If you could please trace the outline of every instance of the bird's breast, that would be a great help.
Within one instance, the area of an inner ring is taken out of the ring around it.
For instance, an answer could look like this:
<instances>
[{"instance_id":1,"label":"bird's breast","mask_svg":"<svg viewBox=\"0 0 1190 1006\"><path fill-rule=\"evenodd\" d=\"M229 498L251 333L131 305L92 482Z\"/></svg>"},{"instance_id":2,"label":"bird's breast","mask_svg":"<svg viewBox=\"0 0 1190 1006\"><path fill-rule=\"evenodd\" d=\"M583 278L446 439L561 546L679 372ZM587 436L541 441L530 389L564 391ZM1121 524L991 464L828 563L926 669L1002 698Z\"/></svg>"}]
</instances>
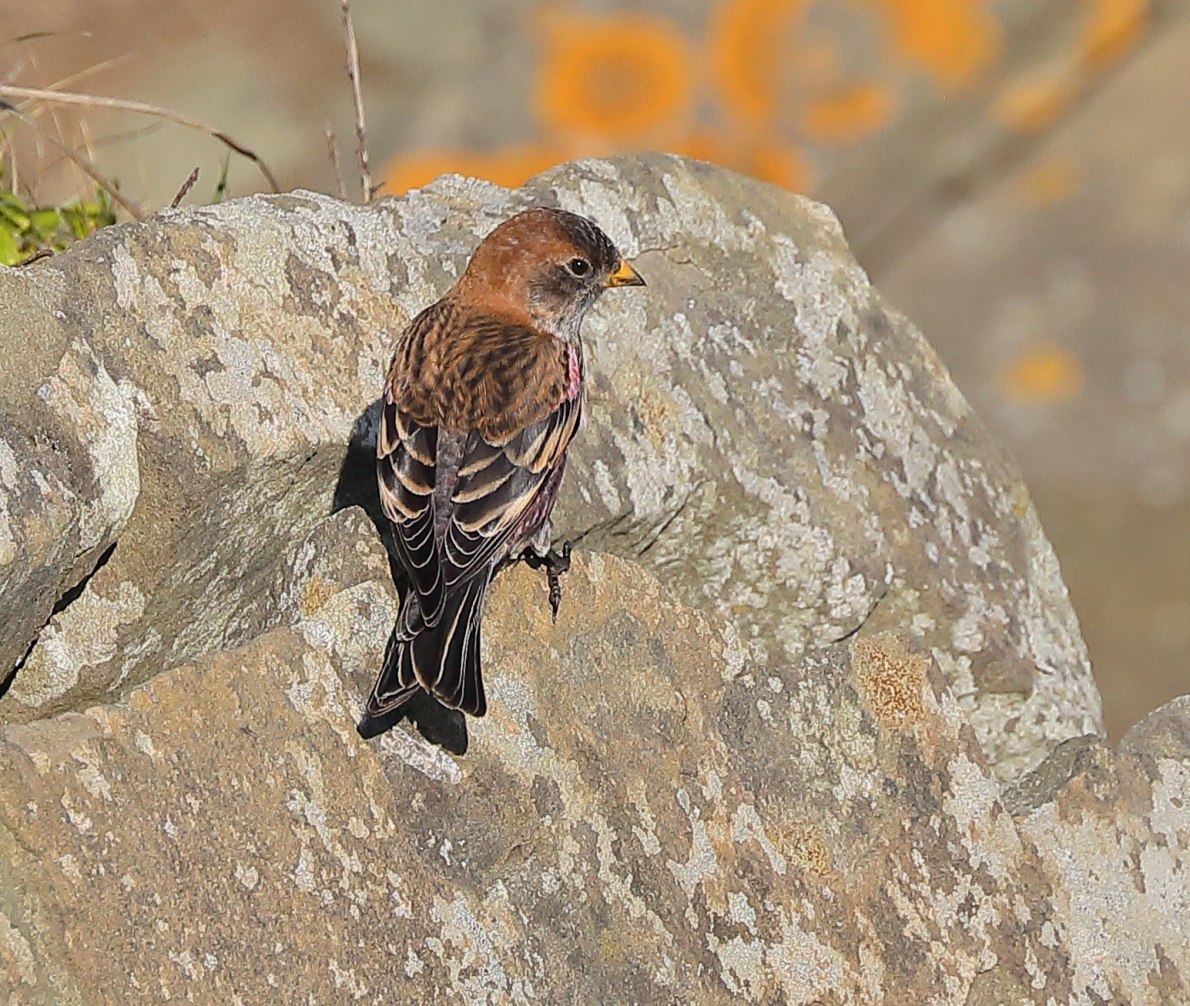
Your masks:
<instances>
[{"instance_id":1,"label":"bird's breast","mask_svg":"<svg viewBox=\"0 0 1190 1006\"><path fill-rule=\"evenodd\" d=\"M572 343L568 343L566 347L567 361L567 377L565 393L567 401L574 401L581 392L583 377L583 362L581 348Z\"/></svg>"}]
</instances>

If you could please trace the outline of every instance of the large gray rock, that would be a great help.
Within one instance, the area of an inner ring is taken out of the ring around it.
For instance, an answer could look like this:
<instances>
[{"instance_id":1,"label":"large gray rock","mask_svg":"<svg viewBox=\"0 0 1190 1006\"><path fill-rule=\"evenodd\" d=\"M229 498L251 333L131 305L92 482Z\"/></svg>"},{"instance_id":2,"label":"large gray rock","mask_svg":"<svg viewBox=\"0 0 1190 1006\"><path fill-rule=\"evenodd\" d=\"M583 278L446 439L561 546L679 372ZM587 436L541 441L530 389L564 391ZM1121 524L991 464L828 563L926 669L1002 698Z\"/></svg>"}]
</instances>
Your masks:
<instances>
[{"instance_id":1,"label":"large gray rock","mask_svg":"<svg viewBox=\"0 0 1190 1006\"><path fill-rule=\"evenodd\" d=\"M1093 740L1063 744L1025 784L1007 788L997 780L932 658L889 633L835 645L792 663L751 658L727 618L694 612L633 563L586 551L576 561L559 624L550 625L541 577L522 569L502 577L491 596L484 640L492 711L470 725L470 749L456 759L400 726L377 743L360 742L351 725L395 607L381 548L356 510L322 522L300 546L293 576L276 591L291 620L234 649L158 674L114 704L0 730L0 999L15 1005L150 1002L776 1003L1169 1004L1186 1001L1187 770L1185 709L1170 711L1132 753L1115 753Z\"/></svg>"},{"instance_id":2,"label":"large gray rock","mask_svg":"<svg viewBox=\"0 0 1190 1006\"><path fill-rule=\"evenodd\" d=\"M998 772L1008 776L1037 764L1060 741L1100 729L1099 707L1075 617L1018 472L982 428L914 328L884 306L849 253L834 217L820 206L709 166L659 156L563 166L515 194L481 183L449 178L401 200L360 209L314 194L251 198L208 208L165 212L142 224L107 230L65 254L0 277L7 355L37 331L36 363L6 381L5 407L26 446L15 472L50 485L62 464L53 445L96 459L87 480L67 464L73 493L20 494L10 522L41 520L60 553L20 560L4 654L16 661L34 644L0 707L0 720L28 721L116 694L167 667L246 642L258 627L243 615L278 577L286 549L336 503L367 501L370 397L378 390L393 337L410 315L443 292L485 230L518 208L544 201L592 215L638 263L651 284L640 296L607 297L590 322L591 416L568 476L557 530L586 544L638 558L689 604L730 619L754 656L786 662L855 633L901 628L932 652ZM112 540L119 544L72 603L52 612L61 592L88 572ZM47 387L62 387L55 437L46 438L38 404Z\"/></svg>"},{"instance_id":3,"label":"large gray rock","mask_svg":"<svg viewBox=\"0 0 1190 1006\"><path fill-rule=\"evenodd\" d=\"M87 339L93 324L84 293L70 290L63 277L0 268L0 357L3 361L0 383L0 627L0 682L23 660L47 617L63 596L73 592L109 551L132 513L140 491L136 445L137 424L127 388L119 387Z\"/></svg>"}]
</instances>

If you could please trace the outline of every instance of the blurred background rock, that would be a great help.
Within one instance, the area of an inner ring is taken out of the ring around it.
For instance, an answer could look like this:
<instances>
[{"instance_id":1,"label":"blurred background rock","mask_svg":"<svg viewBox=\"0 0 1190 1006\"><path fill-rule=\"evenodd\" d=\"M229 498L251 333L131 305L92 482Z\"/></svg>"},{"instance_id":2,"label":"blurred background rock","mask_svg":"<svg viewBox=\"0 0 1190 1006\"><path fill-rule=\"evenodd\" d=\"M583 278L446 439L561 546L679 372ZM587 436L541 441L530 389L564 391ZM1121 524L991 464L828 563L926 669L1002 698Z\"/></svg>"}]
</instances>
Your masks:
<instances>
[{"instance_id":1,"label":"blurred background rock","mask_svg":"<svg viewBox=\"0 0 1190 1006\"><path fill-rule=\"evenodd\" d=\"M986 422L1006 440L1023 466L1078 609L1114 737L1167 698L1190 690L1190 281L1190 9L1183 0L580 0L356 0L353 7L374 176L394 195L453 170L514 186L554 163L583 156L661 148L722 164L831 203L878 288L922 327ZM284 188L338 189L326 136L334 134L349 195L358 199L354 123L337 0L210 0L164 4L150 0L42 0L0 6L0 83L125 98L159 104L222 129L266 159ZM4 183L37 204L91 194L94 185L49 137L65 143L118 182L124 195L148 211L168 204L196 165L202 172L187 201L213 199L227 150L206 135L144 115L13 100L23 117L0 120ZM234 157L227 164L227 194L240 195L266 187L252 163Z\"/></svg>"}]
</instances>

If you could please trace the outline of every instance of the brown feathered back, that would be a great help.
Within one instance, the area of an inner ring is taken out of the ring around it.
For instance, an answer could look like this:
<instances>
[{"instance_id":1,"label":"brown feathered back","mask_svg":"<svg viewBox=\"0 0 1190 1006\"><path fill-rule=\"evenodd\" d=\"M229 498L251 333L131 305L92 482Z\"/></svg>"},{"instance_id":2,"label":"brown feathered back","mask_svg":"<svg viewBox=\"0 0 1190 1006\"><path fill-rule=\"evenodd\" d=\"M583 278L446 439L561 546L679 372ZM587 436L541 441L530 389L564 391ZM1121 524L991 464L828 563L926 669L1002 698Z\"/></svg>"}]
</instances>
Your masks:
<instances>
[{"instance_id":1,"label":"brown feathered back","mask_svg":"<svg viewBox=\"0 0 1190 1006\"><path fill-rule=\"evenodd\" d=\"M395 404L422 425L439 427L454 432L476 430L490 443L502 443L518 431L544 418L564 400L568 370L567 344L534 327L522 316L493 314L489 309L477 316L453 293L423 313L405 331L397 349L389 379Z\"/></svg>"}]
</instances>

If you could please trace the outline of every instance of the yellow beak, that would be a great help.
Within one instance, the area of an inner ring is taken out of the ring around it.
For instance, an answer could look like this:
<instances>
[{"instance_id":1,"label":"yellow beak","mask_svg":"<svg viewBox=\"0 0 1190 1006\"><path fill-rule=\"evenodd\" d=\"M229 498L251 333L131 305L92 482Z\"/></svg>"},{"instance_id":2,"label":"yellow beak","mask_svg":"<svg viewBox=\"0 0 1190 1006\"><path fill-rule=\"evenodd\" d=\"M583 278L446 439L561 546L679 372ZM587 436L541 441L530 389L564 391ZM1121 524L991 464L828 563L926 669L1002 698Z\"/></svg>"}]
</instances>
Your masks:
<instances>
[{"instance_id":1,"label":"yellow beak","mask_svg":"<svg viewBox=\"0 0 1190 1006\"><path fill-rule=\"evenodd\" d=\"M605 281L605 287L638 286L646 285L644 280L631 264L626 260L622 259L614 272L609 275Z\"/></svg>"}]
</instances>

